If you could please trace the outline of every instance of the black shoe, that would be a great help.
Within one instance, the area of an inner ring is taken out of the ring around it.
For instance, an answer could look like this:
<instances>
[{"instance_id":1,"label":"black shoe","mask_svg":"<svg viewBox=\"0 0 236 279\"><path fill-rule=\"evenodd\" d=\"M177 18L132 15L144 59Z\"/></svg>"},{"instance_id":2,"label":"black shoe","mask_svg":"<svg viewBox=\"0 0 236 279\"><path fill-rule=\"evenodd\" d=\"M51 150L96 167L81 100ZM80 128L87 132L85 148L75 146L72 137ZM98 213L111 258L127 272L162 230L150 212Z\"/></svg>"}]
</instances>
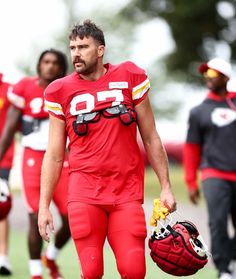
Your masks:
<instances>
[{"instance_id":1,"label":"black shoe","mask_svg":"<svg viewBox=\"0 0 236 279\"><path fill-rule=\"evenodd\" d=\"M6 267L5 266L1 266L0 269L0 275L4 276L8 276L12 275L12 271Z\"/></svg>"}]
</instances>

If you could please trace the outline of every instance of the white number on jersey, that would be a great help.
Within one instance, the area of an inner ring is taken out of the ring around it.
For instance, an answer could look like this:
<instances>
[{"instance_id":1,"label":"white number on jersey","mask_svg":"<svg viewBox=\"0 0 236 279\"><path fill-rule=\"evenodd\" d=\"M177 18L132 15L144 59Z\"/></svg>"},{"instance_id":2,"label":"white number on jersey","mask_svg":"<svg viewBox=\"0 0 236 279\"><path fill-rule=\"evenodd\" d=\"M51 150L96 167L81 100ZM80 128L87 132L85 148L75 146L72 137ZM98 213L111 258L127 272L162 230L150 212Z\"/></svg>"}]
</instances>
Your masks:
<instances>
[{"instance_id":1,"label":"white number on jersey","mask_svg":"<svg viewBox=\"0 0 236 279\"><path fill-rule=\"evenodd\" d=\"M33 114L37 114L40 113L43 107L43 99L39 97L32 99L29 105Z\"/></svg>"},{"instance_id":2,"label":"white number on jersey","mask_svg":"<svg viewBox=\"0 0 236 279\"><path fill-rule=\"evenodd\" d=\"M73 115L78 115L78 114L91 112L95 107L95 98L92 94L88 93L84 93L86 94L79 95L74 97L71 102L70 113ZM111 106L115 106L120 104L124 99L124 97L122 93L122 90L119 90L115 89L117 90L103 91L97 92L97 100L98 102L102 102L109 98L115 98L115 101L112 102ZM77 109L77 105L80 103L85 103L85 108L83 109Z\"/></svg>"}]
</instances>

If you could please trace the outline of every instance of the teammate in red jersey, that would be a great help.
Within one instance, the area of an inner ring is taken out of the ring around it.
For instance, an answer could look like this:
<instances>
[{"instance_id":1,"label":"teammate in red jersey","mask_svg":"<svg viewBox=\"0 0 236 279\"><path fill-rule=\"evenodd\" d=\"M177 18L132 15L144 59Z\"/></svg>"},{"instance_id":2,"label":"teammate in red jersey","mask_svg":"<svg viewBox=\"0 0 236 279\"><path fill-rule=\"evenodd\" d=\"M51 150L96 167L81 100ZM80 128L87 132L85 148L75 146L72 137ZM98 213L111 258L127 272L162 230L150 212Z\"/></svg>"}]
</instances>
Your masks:
<instances>
[{"instance_id":1,"label":"teammate in red jersey","mask_svg":"<svg viewBox=\"0 0 236 279\"><path fill-rule=\"evenodd\" d=\"M81 277L85 279L103 278L103 247L105 239L107 238L115 254L118 270L122 278L137 279L144 278L146 270L145 263L144 243L146 236L146 227L143 206L144 166L141 154L137 143L136 134L138 126L151 163L160 181L162 190L160 196L161 202L171 210L175 210L176 202L171 190L166 154L155 128L154 119L148 96L150 85L146 73L132 62L127 62L117 65L103 64L103 57L105 49L105 42L103 32L95 24L88 20L81 25L75 25L70 35L70 50L75 72L65 78L59 79L48 86L45 92L46 105L50 114L50 121L49 144L43 161L41 181L41 193L39 213L39 229L42 236L45 240L49 241L47 226L53 230L53 218L48 208L61 171L67 134L70 140L69 147L69 162L70 174L69 179L68 210L70 227L81 265Z\"/></svg>"},{"instance_id":2,"label":"teammate in red jersey","mask_svg":"<svg viewBox=\"0 0 236 279\"><path fill-rule=\"evenodd\" d=\"M37 69L38 76L25 78L18 82L8 94L8 98L12 105L9 110L8 118L0 142L0 160L5 153L12 139L19 122L22 122L22 144L24 148L22 173L23 175L23 187L25 199L28 207L29 217L29 222L28 243L30 259L29 264L30 271L32 278L37 279L42 278L41 252L42 250L42 239L38 231L37 222L37 216L39 204L40 188L40 177L42 160L47 146L48 130L49 119L48 113L44 108L44 90L49 83L58 78L65 76L67 68L67 63L64 54L57 50L51 49L43 52L39 58ZM62 278L59 272L57 265L54 261L60 249L63 247L70 237L69 227L68 223L66 202L68 181L68 163L64 160L64 167L56 190L53 199L59 211L62 223L62 225L55 237L55 244L50 244L43 259L44 262L49 269L51 278L56 279Z\"/></svg>"},{"instance_id":3,"label":"teammate in red jersey","mask_svg":"<svg viewBox=\"0 0 236 279\"><path fill-rule=\"evenodd\" d=\"M9 229L9 225L8 218L7 218L0 221L0 275L11 275L12 271L10 263L8 256L8 245ZM2 80L3 74L0 73L0 133L1 135L6 119L7 111L10 104L7 98L7 93L9 89L10 85ZM8 181L9 176L12 165L14 148L14 144L12 143L0 164L0 179L5 179L3 180Z\"/></svg>"}]
</instances>

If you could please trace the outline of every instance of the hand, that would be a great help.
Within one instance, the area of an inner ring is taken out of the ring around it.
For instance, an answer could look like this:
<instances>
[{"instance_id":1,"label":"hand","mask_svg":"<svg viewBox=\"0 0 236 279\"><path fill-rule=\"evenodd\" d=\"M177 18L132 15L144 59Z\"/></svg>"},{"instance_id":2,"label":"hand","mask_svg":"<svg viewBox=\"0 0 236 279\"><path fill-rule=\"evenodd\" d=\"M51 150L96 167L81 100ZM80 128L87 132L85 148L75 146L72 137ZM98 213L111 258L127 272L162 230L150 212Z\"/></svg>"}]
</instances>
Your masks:
<instances>
[{"instance_id":1,"label":"hand","mask_svg":"<svg viewBox=\"0 0 236 279\"><path fill-rule=\"evenodd\" d=\"M190 190L189 191L189 198L190 200L193 204L197 205L200 199L200 194L198 189L192 189Z\"/></svg>"},{"instance_id":2,"label":"hand","mask_svg":"<svg viewBox=\"0 0 236 279\"><path fill-rule=\"evenodd\" d=\"M47 208L45 209L40 209L38 215L38 224L39 232L41 236L44 240L48 242L50 241L50 237L48 231L49 228L49 232L53 233L55 232L54 228L53 219L52 215L49 209Z\"/></svg>"},{"instance_id":3,"label":"hand","mask_svg":"<svg viewBox=\"0 0 236 279\"><path fill-rule=\"evenodd\" d=\"M169 189L163 189L160 194L160 201L163 206L168 208L169 212L172 212L176 210L176 201L171 189L172 188L167 188Z\"/></svg>"}]
</instances>

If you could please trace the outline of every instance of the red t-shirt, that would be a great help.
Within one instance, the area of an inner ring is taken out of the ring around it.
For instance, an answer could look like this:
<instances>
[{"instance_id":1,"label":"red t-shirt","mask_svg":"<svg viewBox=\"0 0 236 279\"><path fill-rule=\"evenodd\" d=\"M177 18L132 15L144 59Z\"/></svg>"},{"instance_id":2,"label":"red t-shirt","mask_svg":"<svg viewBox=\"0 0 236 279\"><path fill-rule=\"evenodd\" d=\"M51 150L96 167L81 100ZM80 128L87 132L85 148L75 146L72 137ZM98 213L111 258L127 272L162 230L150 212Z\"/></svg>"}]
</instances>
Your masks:
<instances>
[{"instance_id":1,"label":"red t-shirt","mask_svg":"<svg viewBox=\"0 0 236 279\"><path fill-rule=\"evenodd\" d=\"M40 86L38 83L38 77L26 77L13 86L13 90L10 92L8 92L8 98L9 100L14 106L22 111L22 115L25 115L30 116L37 119L42 118L46 118L48 117L48 113L44 108L44 87Z\"/></svg>"},{"instance_id":2,"label":"red t-shirt","mask_svg":"<svg viewBox=\"0 0 236 279\"><path fill-rule=\"evenodd\" d=\"M4 127L7 115L7 112L10 104L7 98L7 93L10 87L11 86L7 83L3 82L0 81L0 134L2 133L3 127ZM14 149L14 144L12 143L7 151L5 155L0 163L0 168L3 168L10 169L12 165Z\"/></svg>"},{"instance_id":3,"label":"red t-shirt","mask_svg":"<svg viewBox=\"0 0 236 279\"><path fill-rule=\"evenodd\" d=\"M44 101L44 87L40 86L38 82L38 77L25 77L15 85L13 87L12 91L8 91L8 98L12 105L13 105L22 112L22 128L23 132L22 141L22 145L31 149L41 151L45 151L47 147L48 137L49 116L47 111L45 110ZM24 134L24 127L34 126L35 120L37 121L37 129L33 129L28 133Z\"/></svg>"},{"instance_id":4,"label":"red t-shirt","mask_svg":"<svg viewBox=\"0 0 236 279\"><path fill-rule=\"evenodd\" d=\"M126 62L118 65L106 64L107 73L96 81L82 80L76 72L64 78L55 81L50 84L45 91L46 107L51 114L65 121L67 133L70 141L69 148L70 181L69 186L69 201L75 200L92 203L103 204L116 204L136 200L143 200L144 168L143 159L137 143L137 126L135 121L130 125L123 125L118 117L110 118L106 118L102 115L98 122L88 124L88 133L84 136L79 136L75 134L72 125L78 114L102 110L116 105L123 104L130 108L133 108L144 99L150 87L149 81L145 72L141 69L131 62Z\"/></svg>"}]
</instances>

